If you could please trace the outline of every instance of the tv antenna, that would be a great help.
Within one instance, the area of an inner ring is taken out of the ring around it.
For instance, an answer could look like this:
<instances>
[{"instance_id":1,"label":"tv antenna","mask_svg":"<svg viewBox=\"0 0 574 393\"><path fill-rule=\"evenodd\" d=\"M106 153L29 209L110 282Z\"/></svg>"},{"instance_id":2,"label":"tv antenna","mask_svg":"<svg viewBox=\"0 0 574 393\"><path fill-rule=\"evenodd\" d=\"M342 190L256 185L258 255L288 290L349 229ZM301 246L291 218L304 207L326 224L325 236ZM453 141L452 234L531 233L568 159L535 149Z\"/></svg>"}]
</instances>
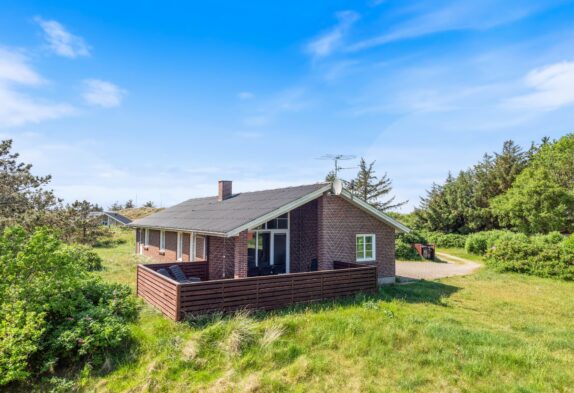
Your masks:
<instances>
[{"instance_id":1,"label":"tv antenna","mask_svg":"<svg viewBox=\"0 0 574 393\"><path fill-rule=\"evenodd\" d=\"M322 156L317 159L324 160L330 160L334 162L334 174L335 178L338 178L338 174L340 170L344 170L356 168L354 167L343 167L339 166L339 162L354 159L357 157L353 155L333 154L326 154Z\"/></svg>"}]
</instances>

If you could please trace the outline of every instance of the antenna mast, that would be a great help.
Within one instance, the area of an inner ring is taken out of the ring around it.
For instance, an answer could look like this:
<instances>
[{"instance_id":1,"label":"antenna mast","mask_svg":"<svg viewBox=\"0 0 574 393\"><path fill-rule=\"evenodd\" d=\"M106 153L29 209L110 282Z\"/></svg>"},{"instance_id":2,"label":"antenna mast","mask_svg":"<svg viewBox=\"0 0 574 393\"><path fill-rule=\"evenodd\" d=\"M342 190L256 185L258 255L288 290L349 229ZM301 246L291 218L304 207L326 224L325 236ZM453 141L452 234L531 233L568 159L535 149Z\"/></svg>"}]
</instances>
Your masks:
<instances>
[{"instance_id":1,"label":"antenna mast","mask_svg":"<svg viewBox=\"0 0 574 393\"><path fill-rule=\"evenodd\" d=\"M330 160L334 162L334 174L335 178L338 178L338 175L339 171L347 169L352 169L352 167L350 168L346 168L339 166L339 162L342 161L350 160L355 158L357 157L353 155L335 154L326 154L322 156L317 159L324 160Z\"/></svg>"}]
</instances>

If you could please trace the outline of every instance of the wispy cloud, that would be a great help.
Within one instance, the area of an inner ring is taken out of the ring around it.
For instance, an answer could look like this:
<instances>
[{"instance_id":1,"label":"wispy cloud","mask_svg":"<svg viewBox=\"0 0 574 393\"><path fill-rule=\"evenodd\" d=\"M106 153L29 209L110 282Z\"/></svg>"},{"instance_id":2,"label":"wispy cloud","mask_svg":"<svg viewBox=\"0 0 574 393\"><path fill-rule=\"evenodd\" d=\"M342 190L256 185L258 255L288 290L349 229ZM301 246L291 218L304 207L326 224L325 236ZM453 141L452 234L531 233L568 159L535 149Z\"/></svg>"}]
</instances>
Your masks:
<instances>
[{"instance_id":1,"label":"wispy cloud","mask_svg":"<svg viewBox=\"0 0 574 393\"><path fill-rule=\"evenodd\" d=\"M46 40L51 50L58 55L70 58L75 58L81 56L90 56L90 49L82 37L74 35L67 31L63 25L54 20L46 20L40 17L36 17L35 20L42 29Z\"/></svg>"},{"instance_id":2,"label":"wispy cloud","mask_svg":"<svg viewBox=\"0 0 574 393\"><path fill-rule=\"evenodd\" d=\"M358 41L348 46L346 50L352 52L370 48L406 39L410 39L436 33L457 30L475 30L488 29L524 18L530 15L563 2L559 0L553 0L536 4L530 4L517 0L509 0L504 3L504 7L499 7L500 3L495 0L486 0L478 2L450 0L433 2L432 7L428 7L426 2L421 2L409 5L407 17L389 25L385 33Z\"/></svg>"},{"instance_id":3,"label":"wispy cloud","mask_svg":"<svg viewBox=\"0 0 574 393\"><path fill-rule=\"evenodd\" d=\"M251 92L248 91L238 92L237 97L241 100L247 100L251 99L255 97L255 94Z\"/></svg>"},{"instance_id":4,"label":"wispy cloud","mask_svg":"<svg viewBox=\"0 0 574 393\"><path fill-rule=\"evenodd\" d=\"M253 127L258 127L267 125L271 123L279 116L284 113L290 113L297 112L309 106L311 101L305 96L305 89L301 88L292 88L283 91L267 99L264 105L260 106L254 113L244 118L244 124Z\"/></svg>"},{"instance_id":5,"label":"wispy cloud","mask_svg":"<svg viewBox=\"0 0 574 393\"><path fill-rule=\"evenodd\" d=\"M74 111L73 107L67 104L57 103L52 103L36 99L22 93L17 90L17 86L38 86L47 82L28 64L28 60L22 53L0 48L0 127L13 127L22 125L28 123L37 123L44 120L60 118L72 114Z\"/></svg>"},{"instance_id":6,"label":"wispy cloud","mask_svg":"<svg viewBox=\"0 0 574 393\"><path fill-rule=\"evenodd\" d=\"M532 70L526 76L524 80L525 85L535 91L530 93L512 98L506 102L508 105L515 108L554 110L569 105L574 104L574 61L565 61Z\"/></svg>"},{"instance_id":7,"label":"wispy cloud","mask_svg":"<svg viewBox=\"0 0 574 393\"><path fill-rule=\"evenodd\" d=\"M85 91L83 95L84 100L90 105L99 106L106 108L116 107L121 105L123 98L127 92L123 89L110 82L94 79L84 80L85 87Z\"/></svg>"},{"instance_id":8,"label":"wispy cloud","mask_svg":"<svg viewBox=\"0 0 574 393\"><path fill-rule=\"evenodd\" d=\"M329 55L338 48L339 48L343 41L346 34L351 27L359 18L359 14L353 11L341 11L336 14L338 24L329 31L317 37L306 45L306 51L311 54L315 58L325 57Z\"/></svg>"}]
</instances>

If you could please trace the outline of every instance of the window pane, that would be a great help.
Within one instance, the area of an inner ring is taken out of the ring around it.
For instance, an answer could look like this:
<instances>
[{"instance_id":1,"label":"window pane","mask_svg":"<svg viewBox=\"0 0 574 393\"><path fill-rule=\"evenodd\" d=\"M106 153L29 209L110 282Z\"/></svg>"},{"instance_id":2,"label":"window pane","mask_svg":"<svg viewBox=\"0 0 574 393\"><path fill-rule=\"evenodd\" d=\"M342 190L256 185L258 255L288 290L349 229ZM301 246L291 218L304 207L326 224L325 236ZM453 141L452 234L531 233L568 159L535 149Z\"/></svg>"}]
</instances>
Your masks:
<instances>
[{"instance_id":1,"label":"window pane","mask_svg":"<svg viewBox=\"0 0 574 393\"><path fill-rule=\"evenodd\" d=\"M287 243L287 235L282 233L275 233L274 236L274 258L273 262L275 267L275 273L286 273Z\"/></svg>"},{"instance_id":2,"label":"window pane","mask_svg":"<svg viewBox=\"0 0 574 393\"><path fill-rule=\"evenodd\" d=\"M268 222L267 223L267 229L277 229L277 219L275 219Z\"/></svg>"},{"instance_id":3,"label":"window pane","mask_svg":"<svg viewBox=\"0 0 574 393\"><path fill-rule=\"evenodd\" d=\"M270 265L270 233L259 233L258 238L258 266L261 267Z\"/></svg>"},{"instance_id":4,"label":"window pane","mask_svg":"<svg viewBox=\"0 0 574 393\"><path fill-rule=\"evenodd\" d=\"M251 267L255 266L256 241L256 237L254 233L249 231L248 236L248 266Z\"/></svg>"},{"instance_id":5,"label":"window pane","mask_svg":"<svg viewBox=\"0 0 574 393\"><path fill-rule=\"evenodd\" d=\"M288 220L286 219L281 218L277 220L277 228L280 229L287 229L288 227Z\"/></svg>"}]
</instances>

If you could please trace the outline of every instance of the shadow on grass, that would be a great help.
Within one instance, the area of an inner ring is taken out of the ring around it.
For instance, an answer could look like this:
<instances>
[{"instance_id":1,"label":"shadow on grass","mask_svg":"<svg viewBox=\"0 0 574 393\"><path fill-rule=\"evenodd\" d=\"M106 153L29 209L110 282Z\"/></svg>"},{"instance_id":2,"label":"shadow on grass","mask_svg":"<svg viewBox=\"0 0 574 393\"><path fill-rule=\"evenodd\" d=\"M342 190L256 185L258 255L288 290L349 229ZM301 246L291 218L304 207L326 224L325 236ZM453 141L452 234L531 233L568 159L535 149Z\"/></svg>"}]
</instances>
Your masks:
<instances>
[{"instance_id":1,"label":"shadow on grass","mask_svg":"<svg viewBox=\"0 0 574 393\"><path fill-rule=\"evenodd\" d=\"M389 302L394 300L398 300L410 303L425 303L444 306L444 300L461 289L455 286L433 281L417 281L407 285L393 285L382 287L374 294L360 293L356 295L309 303L303 303L275 310L265 311L256 311L244 309L231 312L218 312L200 315L188 315L184 322L197 329L203 329L215 323L228 321L236 317L239 313L248 314L250 318L258 321L277 316L285 316L310 312L319 312L333 310L341 307L362 306L379 301Z\"/></svg>"}]
</instances>

